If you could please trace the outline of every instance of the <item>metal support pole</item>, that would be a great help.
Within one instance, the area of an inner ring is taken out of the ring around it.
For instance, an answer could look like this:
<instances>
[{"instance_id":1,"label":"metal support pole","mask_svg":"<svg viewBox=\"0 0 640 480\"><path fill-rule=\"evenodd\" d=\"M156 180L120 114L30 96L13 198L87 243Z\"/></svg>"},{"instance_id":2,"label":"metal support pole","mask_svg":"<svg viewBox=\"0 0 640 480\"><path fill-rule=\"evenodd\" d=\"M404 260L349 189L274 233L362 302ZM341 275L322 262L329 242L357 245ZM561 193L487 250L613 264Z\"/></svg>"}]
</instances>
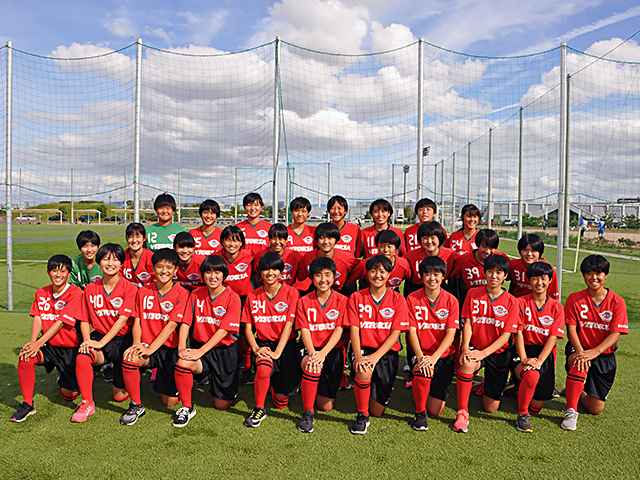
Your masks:
<instances>
[{"instance_id":1,"label":"metal support pole","mask_svg":"<svg viewBox=\"0 0 640 480\"><path fill-rule=\"evenodd\" d=\"M71 200L70 223L74 225L74 170L72 167L71 172Z\"/></svg>"},{"instance_id":2,"label":"metal support pole","mask_svg":"<svg viewBox=\"0 0 640 480\"><path fill-rule=\"evenodd\" d=\"M467 183L467 204L471 203L470 197L471 199L471 143L469 140L468 145L468 162Z\"/></svg>"},{"instance_id":3,"label":"metal support pole","mask_svg":"<svg viewBox=\"0 0 640 480\"><path fill-rule=\"evenodd\" d=\"M493 216L492 186L492 166L493 162L492 153L492 128L490 128L489 133L489 140L488 163L488 192L487 196L488 208L488 213L487 224L488 228L492 228Z\"/></svg>"},{"instance_id":4,"label":"metal support pole","mask_svg":"<svg viewBox=\"0 0 640 480\"><path fill-rule=\"evenodd\" d=\"M571 185L570 180L570 132L571 110L571 94L570 90L571 84L571 75L567 75L566 80L566 136L565 159L565 181L564 212L564 221L563 244L564 248L568 248L569 246L570 211L570 189Z\"/></svg>"},{"instance_id":5,"label":"metal support pole","mask_svg":"<svg viewBox=\"0 0 640 480\"><path fill-rule=\"evenodd\" d=\"M403 166L404 178L404 185L403 204L403 208L402 212L403 214L403 218L405 218L404 213L405 215L407 200L407 176L410 170L410 166L409 165L405 165Z\"/></svg>"},{"instance_id":6,"label":"metal support pole","mask_svg":"<svg viewBox=\"0 0 640 480\"><path fill-rule=\"evenodd\" d=\"M559 177L558 200L558 216L557 239L557 252L556 267L558 278L558 285L560 296L562 292L563 258L564 234L564 218L565 214L564 210L565 184L565 165L566 131L566 53L567 46L564 41L561 46L560 79L560 125L559 158Z\"/></svg>"},{"instance_id":7,"label":"metal support pole","mask_svg":"<svg viewBox=\"0 0 640 480\"><path fill-rule=\"evenodd\" d=\"M331 197L331 164L329 163L327 163L328 169L328 173L327 192L327 202Z\"/></svg>"},{"instance_id":8,"label":"metal support pole","mask_svg":"<svg viewBox=\"0 0 640 480\"><path fill-rule=\"evenodd\" d=\"M280 37L278 36L275 40L275 54L274 93L274 121L273 144L273 222L274 224L278 222L278 192L279 184L278 180L279 162L279 139L280 115L279 92L279 65L280 61L279 57L280 53Z\"/></svg>"},{"instance_id":9,"label":"metal support pole","mask_svg":"<svg viewBox=\"0 0 640 480\"><path fill-rule=\"evenodd\" d=\"M455 211L456 207L456 190L455 186L456 178L456 154L454 151L453 155L452 166L452 193L451 198L452 196L452 218L451 231L453 232L455 229L455 223L456 215Z\"/></svg>"},{"instance_id":10,"label":"metal support pole","mask_svg":"<svg viewBox=\"0 0 640 480\"><path fill-rule=\"evenodd\" d=\"M136 40L137 51L136 49L136 74L135 97L135 109L134 132L134 218L134 222L140 222L140 194L139 190L140 184L140 148L141 126L141 97L142 53L142 38Z\"/></svg>"},{"instance_id":11,"label":"metal support pole","mask_svg":"<svg viewBox=\"0 0 640 480\"><path fill-rule=\"evenodd\" d=\"M127 207L127 190L126 192L127 184L127 175L126 168L124 168L124 186L123 190L124 194L124 201L123 205L124 213L124 221L126 224L127 220L127 211L126 213Z\"/></svg>"},{"instance_id":12,"label":"metal support pole","mask_svg":"<svg viewBox=\"0 0 640 480\"><path fill-rule=\"evenodd\" d=\"M522 200L523 192L523 108L521 105L520 110L519 144L519 158L518 181L518 216L517 239L521 239L523 232L523 198Z\"/></svg>"},{"instance_id":13,"label":"metal support pole","mask_svg":"<svg viewBox=\"0 0 640 480\"><path fill-rule=\"evenodd\" d=\"M12 92L13 56L12 41L6 43L7 60L6 58L6 147L5 151L6 157L6 231L7 241L6 245L7 275L7 310L12 312L14 308L13 295L13 251L12 228L12 191L11 187L12 183Z\"/></svg>"},{"instance_id":14,"label":"metal support pole","mask_svg":"<svg viewBox=\"0 0 640 480\"><path fill-rule=\"evenodd\" d=\"M290 177L289 173L290 165L289 161L287 158L286 168L286 172L285 193L285 224L289 223L289 205L292 199L290 195Z\"/></svg>"},{"instance_id":15,"label":"metal support pole","mask_svg":"<svg viewBox=\"0 0 640 480\"><path fill-rule=\"evenodd\" d=\"M295 167L291 167L292 171L291 184L291 197L294 198L295 198Z\"/></svg>"},{"instance_id":16,"label":"metal support pole","mask_svg":"<svg viewBox=\"0 0 640 480\"><path fill-rule=\"evenodd\" d=\"M396 219L397 217L397 213L395 193L395 164L392 164L392 183L391 202L393 209L394 213L392 216L392 225L395 226Z\"/></svg>"},{"instance_id":17,"label":"metal support pole","mask_svg":"<svg viewBox=\"0 0 640 480\"><path fill-rule=\"evenodd\" d=\"M22 169L19 169L19 183L20 187L19 192L19 208L23 209L22 192Z\"/></svg>"},{"instance_id":18,"label":"metal support pole","mask_svg":"<svg viewBox=\"0 0 640 480\"><path fill-rule=\"evenodd\" d=\"M416 193L417 199L421 199L423 196L423 164L424 160L423 153L423 123L424 119L423 102L423 74L424 38L421 37L418 41L418 99L417 144L417 188Z\"/></svg>"},{"instance_id":19,"label":"metal support pole","mask_svg":"<svg viewBox=\"0 0 640 480\"><path fill-rule=\"evenodd\" d=\"M238 202L237 198L238 190L238 167L235 167L235 180L234 201L234 224L238 224Z\"/></svg>"},{"instance_id":20,"label":"metal support pole","mask_svg":"<svg viewBox=\"0 0 640 480\"><path fill-rule=\"evenodd\" d=\"M177 206L177 223L181 223L181 170L179 166L178 169L178 178L177 201L178 199Z\"/></svg>"},{"instance_id":21,"label":"metal support pole","mask_svg":"<svg viewBox=\"0 0 640 480\"><path fill-rule=\"evenodd\" d=\"M435 163L434 166L434 202L437 206L438 196L438 190L437 186L438 174L438 163Z\"/></svg>"},{"instance_id":22,"label":"metal support pole","mask_svg":"<svg viewBox=\"0 0 640 480\"><path fill-rule=\"evenodd\" d=\"M441 190L440 199L441 201L439 219L440 217L440 223L442 224L444 220L444 210L443 212L444 206L444 159L442 159L441 162L441 179L440 177L441 183Z\"/></svg>"}]
</instances>

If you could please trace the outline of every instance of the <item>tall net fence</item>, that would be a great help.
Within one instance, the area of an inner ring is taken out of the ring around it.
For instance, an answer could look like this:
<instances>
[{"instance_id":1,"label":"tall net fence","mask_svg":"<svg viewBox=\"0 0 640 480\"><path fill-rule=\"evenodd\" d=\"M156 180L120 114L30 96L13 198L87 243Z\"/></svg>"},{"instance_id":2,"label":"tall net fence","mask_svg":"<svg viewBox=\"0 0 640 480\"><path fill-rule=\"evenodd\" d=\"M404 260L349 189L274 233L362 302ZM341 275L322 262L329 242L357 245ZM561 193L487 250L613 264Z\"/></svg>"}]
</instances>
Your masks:
<instances>
[{"instance_id":1,"label":"tall net fence","mask_svg":"<svg viewBox=\"0 0 640 480\"><path fill-rule=\"evenodd\" d=\"M498 225L514 223L521 201L529 230L556 225L559 199L565 187L570 193L570 226L584 218L590 223L606 217L609 226L631 225L640 215L640 164L635 156L640 135L639 46L632 38L610 52L566 50L566 81L561 74L562 47L520 57L482 57L453 52L422 42L379 53L362 55L339 55L310 50L279 40L234 54L204 47L163 50L136 43L116 51L97 46L58 47L48 58L5 47L0 50L0 107L4 113L11 97L12 164L10 182L13 213L13 247L16 308L27 309L34 289L46 281L41 263L54 253L78 254L73 240L89 219L104 241L124 242L122 222L132 220L134 190L138 188L141 218L153 217L152 200L160 192L170 192L179 201L181 221L193 224L198 213L188 208L209 197L218 200L226 215L235 216L234 207L247 192L258 191L270 206L276 193L281 210L295 196L307 196L313 205L312 216L320 216L329 197L338 193L349 200L351 216L364 216L372 199L391 198L397 211L413 204L421 194L437 200L440 218L451 231L464 203L476 203ZM625 285L637 286L635 233L611 233L599 245L628 258L616 257L616 277ZM7 158L7 115L2 116L1 152ZM580 286L578 275L566 276L567 292ZM569 164L566 187L562 182L565 147ZM514 243L506 239L501 247L516 255ZM573 260L567 253L563 269L573 271ZM565 136L561 127L561 113L569 117ZM10 57L12 89L6 92ZM569 242L573 247L577 231L570 231ZM556 251L549 249L546 256L554 262ZM5 288L0 293L0 303L6 305ZM568 109L560 101L566 91ZM422 137L418 132L422 113ZM0 197L6 205L5 188Z\"/></svg>"}]
</instances>

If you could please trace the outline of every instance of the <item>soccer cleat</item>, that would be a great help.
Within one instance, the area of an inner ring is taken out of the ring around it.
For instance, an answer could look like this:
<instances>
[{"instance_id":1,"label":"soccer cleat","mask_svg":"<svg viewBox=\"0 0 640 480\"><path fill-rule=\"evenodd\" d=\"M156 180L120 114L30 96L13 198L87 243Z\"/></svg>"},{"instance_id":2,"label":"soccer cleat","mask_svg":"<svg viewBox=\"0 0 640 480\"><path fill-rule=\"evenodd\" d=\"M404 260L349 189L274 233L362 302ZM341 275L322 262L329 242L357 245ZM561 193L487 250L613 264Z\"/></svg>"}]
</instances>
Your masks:
<instances>
[{"instance_id":1,"label":"soccer cleat","mask_svg":"<svg viewBox=\"0 0 640 480\"><path fill-rule=\"evenodd\" d=\"M35 407L23 401L18 409L12 416L10 420L13 422L18 423L23 422L27 417L36 413Z\"/></svg>"},{"instance_id":2,"label":"soccer cleat","mask_svg":"<svg viewBox=\"0 0 640 480\"><path fill-rule=\"evenodd\" d=\"M242 371L242 378L241 380L243 385L253 385L255 380L255 378L253 372L249 369Z\"/></svg>"},{"instance_id":3,"label":"soccer cleat","mask_svg":"<svg viewBox=\"0 0 640 480\"><path fill-rule=\"evenodd\" d=\"M367 431L367 427L370 425L369 416L365 416L363 412L358 412L356 420L350 430L352 434L359 434L364 435Z\"/></svg>"},{"instance_id":4,"label":"soccer cleat","mask_svg":"<svg viewBox=\"0 0 640 480\"><path fill-rule=\"evenodd\" d=\"M579 414L572 408L571 408L564 412L564 418L561 424L561 428L572 431L576 430L577 426L577 419Z\"/></svg>"},{"instance_id":5,"label":"soccer cleat","mask_svg":"<svg viewBox=\"0 0 640 480\"><path fill-rule=\"evenodd\" d=\"M413 424L414 431L415 430L420 431L424 431L428 430L428 417L427 413L424 411L416 414L415 413L415 418Z\"/></svg>"},{"instance_id":6,"label":"soccer cleat","mask_svg":"<svg viewBox=\"0 0 640 480\"><path fill-rule=\"evenodd\" d=\"M456 420L452 429L456 432L464 433L468 432L469 418L469 413L465 410L459 410L457 414Z\"/></svg>"},{"instance_id":7,"label":"soccer cleat","mask_svg":"<svg viewBox=\"0 0 640 480\"><path fill-rule=\"evenodd\" d=\"M525 432L533 432L533 430L532 426L530 422L530 415L528 414L518 414L517 416L516 423L516 427L518 431Z\"/></svg>"},{"instance_id":8,"label":"soccer cleat","mask_svg":"<svg viewBox=\"0 0 640 480\"><path fill-rule=\"evenodd\" d=\"M411 378L405 382L405 388L407 389L411 389L413 385L413 379Z\"/></svg>"},{"instance_id":9,"label":"soccer cleat","mask_svg":"<svg viewBox=\"0 0 640 480\"><path fill-rule=\"evenodd\" d=\"M484 395L484 386L485 384L484 379L482 381L473 385L471 389L471 392L477 395L482 396Z\"/></svg>"},{"instance_id":10,"label":"soccer cleat","mask_svg":"<svg viewBox=\"0 0 640 480\"><path fill-rule=\"evenodd\" d=\"M314 419L314 413L307 409L303 413L298 427L300 432L307 433L311 433L315 430L313 429Z\"/></svg>"},{"instance_id":11,"label":"soccer cleat","mask_svg":"<svg viewBox=\"0 0 640 480\"><path fill-rule=\"evenodd\" d=\"M108 364L103 367L102 375L105 381L109 383L112 383L114 378L114 370L112 364Z\"/></svg>"},{"instance_id":12,"label":"soccer cleat","mask_svg":"<svg viewBox=\"0 0 640 480\"><path fill-rule=\"evenodd\" d=\"M77 423L81 423L87 421L89 416L95 414L95 403L84 400L77 406L76 410L71 419L71 421Z\"/></svg>"},{"instance_id":13,"label":"soccer cleat","mask_svg":"<svg viewBox=\"0 0 640 480\"><path fill-rule=\"evenodd\" d=\"M553 398L559 398L561 396L561 392L554 388L554 389L552 394Z\"/></svg>"},{"instance_id":14,"label":"soccer cleat","mask_svg":"<svg viewBox=\"0 0 640 480\"><path fill-rule=\"evenodd\" d=\"M121 417L120 422L123 425L132 425L136 423L139 418L145 415L145 410L143 404L137 404L131 401L127 410Z\"/></svg>"},{"instance_id":15,"label":"soccer cleat","mask_svg":"<svg viewBox=\"0 0 640 480\"><path fill-rule=\"evenodd\" d=\"M260 426L261 422L266 418L266 414L265 410L256 406L253 410L249 417L245 421L245 426L250 427L256 427Z\"/></svg>"},{"instance_id":16,"label":"soccer cleat","mask_svg":"<svg viewBox=\"0 0 640 480\"><path fill-rule=\"evenodd\" d=\"M347 391L352 389L352 387L349 382L347 375L343 372L342 375L339 386L339 391Z\"/></svg>"},{"instance_id":17,"label":"soccer cleat","mask_svg":"<svg viewBox=\"0 0 640 480\"><path fill-rule=\"evenodd\" d=\"M182 407L176 412L176 416L173 422L173 427L183 427L187 425L190 419L196 415L195 405L191 407Z\"/></svg>"},{"instance_id":18,"label":"soccer cleat","mask_svg":"<svg viewBox=\"0 0 640 480\"><path fill-rule=\"evenodd\" d=\"M153 368L152 370L151 368L151 372L149 380L150 383L155 383L157 378L157 373L158 369L157 368Z\"/></svg>"}]
</instances>

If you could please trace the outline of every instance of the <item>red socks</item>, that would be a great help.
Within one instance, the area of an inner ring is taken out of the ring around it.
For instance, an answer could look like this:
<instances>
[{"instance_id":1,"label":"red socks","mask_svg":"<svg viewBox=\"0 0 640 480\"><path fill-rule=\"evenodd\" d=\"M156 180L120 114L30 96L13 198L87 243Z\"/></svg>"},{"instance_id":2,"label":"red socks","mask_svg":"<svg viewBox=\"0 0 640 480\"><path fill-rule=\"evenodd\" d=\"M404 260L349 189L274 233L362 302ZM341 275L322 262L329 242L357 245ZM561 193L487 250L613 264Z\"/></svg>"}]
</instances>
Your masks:
<instances>
[{"instance_id":1,"label":"red socks","mask_svg":"<svg viewBox=\"0 0 640 480\"><path fill-rule=\"evenodd\" d=\"M281 397L276 394L272 392L272 400L276 408L281 409L285 409L288 405L288 401L289 401L288 397Z\"/></svg>"},{"instance_id":2,"label":"red socks","mask_svg":"<svg viewBox=\"0 0 640 480\"><path fill-rule=\"evenodd\" d=\"M302 375L301 390L303 405L303 410L309 410L314 413L314 406L317 394L318 384L320 377L321 373L312 373L305 370Z\"/></svg>"},{"instance_id":3,"label":"red socks","mask_svg":"<svg viewBox=\"0 0 640 480\"><path fill-rule=\"evenodd\" d=\"M416 408L416 413L425 412L430 389L431 377L428 377L418 371L417 373L414 373L412 389Z\"/></svg>"},{"instance_id":4,"label":"red socks","mask_svg":"<svg viewBox=\"0 0 640 480\"><path fill-rule=\"evenodd\" d=\"M543 406L542 404L540 405L530 404L528 408L529 408L529 413L532 415L538 415L541 411Z\"/></svg>"},{"instance_id":5,"label":"red socks","mask_svg":"<svg viewBox=\"0 0 640 480\"><path fill-rule=\"evenodd\" d=\"M366 416L369 416L369 403L370 397L371 381L362 381L355 379L354 382L354 388L355 396L357 407L358 412L362 413Z\"/></svg>"},{"instance_id":6,"label":"red socks","mask_svg":"<svg viewBox=\"0 0 640 480\"><path fill-rule=\"evenodd\" d=\"M18 361L18 376L23 398L23 402L33 406L33 399L36 377L35 366L38 362L39 355L38 355L25 361L21 360Z\"/></svg>"},{"instance_id":7,"label":"red socks","mask_svg":"<svg viewBox=\"0 0 640 480\"><path fill-rule=\"evenodd\" d=\"M247 343L244 337L240 337L239 345L242 357L243 365L243 370L250 370L252 363L252 357L251 359L252 352L251 348Z\"/></svg>"},{"instance_id":8,"label":"red socks","mask_svg":"<svg viewBox=\"0 0 640 480\"><path fill-rule=\"evenodd\" d=\"M527 370L522 373L522 379L519 387L518 396L518 413L523 415L530 414L530 404L540 378L540 370L530 369L532 370Z\"/></svg>"},{"instance_id":9,"label":"red socks","mask_svg":"<svg viewBox=\"0 0 640 480\"><path fill-rule=\"evenodd\" d=\"M140 383L140 368L138 364L124 360L123 359L122 365L125 387L129 395L132 402L136 404L141 404Z\"/></svg>"},{"instance_id":10,"label":"red socks","mask_svg":"<svg viewBox=\"0 0 640 480\"><path fill-rule=\"evenodd\" d=\"M76 375L78 384L83 400L93 403L93 393L92 389L94 376L93 365L95 358L92 352L86 354L82 353L77 355L76 362Z\"/></svg>"},{"instance_id":11,"label":"red socks","mask_svg":"<svg viewBox=\"0 0 640 480\"><path fill-rule=\"evenodd\" d=\"M265 359L259 359L256 364L256 372L254 385L255 401L255 405L259 408L264 409L266 397L270 384L270 378L273 367L272 361Z\"/></svg>"},{"instance_id":12,"label":"red socks","mask_svg":"<svg viewBox=\"0 0 640 480\"><path fill-rule=\"evenodd\" d=\"M176 364L175 369L175 380L178 393L179 399L183 407L191 408L192 405L193 372L188 368Z\"/></svg>"},{"instance_id":13,"label":"red socks","mask_svg":"<svg viewBox=\"0 0 640 480\"><path fill-rule=\"evenodd\" d=\"M469 398L470 396L472 386L472 382L474 375L473 373L468 374L463 372L459 370L457 374L457 390L458 406L458 410L463 410L468 411Z\"/></svg>"},{"instance_id":14,"label":"red socks","mask_svg":"<svg viewBox=\"0 0 640 480\"><path fill-rule=\"evenodd\" d=\"M566 388L567 410L572 408L577 412L578 403L584 390L584 384L586 379L587 373L578 371L576 367L571 367L567 375L566 384Z\"/></svg>"}]
</instances>

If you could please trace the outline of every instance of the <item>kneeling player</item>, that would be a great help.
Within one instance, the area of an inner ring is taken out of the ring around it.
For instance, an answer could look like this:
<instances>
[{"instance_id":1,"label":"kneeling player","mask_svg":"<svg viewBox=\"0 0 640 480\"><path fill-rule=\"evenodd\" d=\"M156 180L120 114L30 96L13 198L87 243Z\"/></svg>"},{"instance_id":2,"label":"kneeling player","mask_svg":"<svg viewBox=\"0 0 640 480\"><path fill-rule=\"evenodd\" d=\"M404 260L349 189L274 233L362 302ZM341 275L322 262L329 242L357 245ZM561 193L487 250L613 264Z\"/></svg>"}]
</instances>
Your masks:
<instances>
[{"instance_id":1,"label":"kneeling player","mask_svg":"<svg viewBox=\"0 0 640 480\"><path fill-rule=\"evenodd\" d=\"M268 252L262 256L258 264L263 286L248 295L243 312L242 321L245 325L245 337L256 358L256 369L254 389L255 395L255 407L245 422L246 427L258 427L266 416L265 407L266 396L271 383L272 391L272 399L277 409L285 409L288 404L288 397L296 393L300 382L300 360L293 327L299 295L296 289L279 281L284 267L284 262L278 253ZM258 339L254 335L254 327Z\"/></svg>"},{"instance_id":2,"label":"kneeling player","mask_svg":"<svg viewBox=\"0 0 640 480\"><path fill-rule=\"evenodd\" d=\"M401 331L406 331L409 327L406 301L401 294L386 286L386 284L393 267L389 259L381 255L375 255L366 261L367 278L370 288L356 292L349 298L344 326L349 325L353 352L352 357L352 370L355 374L354 388L358 414L350 432L356 434L365 434L369 425L369 414L378 417L382 416L389 401L398 367L400 346L399 339Z\"/></svg>"},{"instance_id":3,"label":"kneeling player","mask_svg":"<svg viewBox=\"0 0 640 480\"><path fill-rule=\"evenodd\" d=\"M537 415L542 408L543 402L552 399L555 379L555 360L557 338L564 338L564 313L561 303L551 298L548 293L554 274L553 267L545 262L538 261L530 265L526 272L532 293L518 299L521 319L515 342L520 362L515 368L515 374L521 381L518 393L518 412L516 426L519 431L528 432L533 431L530 421L530 414Z\"/></svg>"},{"instance_id":4,"label":"kneeling player","mask_svg":"<svg viewBox=\"0 0 640 480\"><path fill-rule=\"evenodd\" d=\"M609 272L610 263L602 255L589 255L581 262L581 270L587 289L570 294L565 305L565 316L568 338L573 348L567 359L567 370L566 391L567 407L561 427L567 430L575 430L577 426L577 407L579 401L591 414L598 415L603 411L607 397L614 380L617 366L615 352L620 335L628 334L628 322L626 305L624 300L604 285Z\"/></svg>"},{"instance_id":5,"label":"kneeling player","mask_svg":"<svg viewBox=\"0 0 640 480\"><path fill-rule=\"evenodd\" d=\"M296 317L296 329L301 332L301 340L304 347L304 355L301 364L303 370L301 388L304 411L299 426L300 432L313 433L314 413L315 402L321 411L329 411L334 408L336 395L342 378L344 359L344 344L342 340L343 318L346 308L347 298L339 293L331 290L337 269L334 260L324 257L318 257L312 261L309 267L309 274L315 287L315 291L300 299L298 303Z\"/></svg>"},{"instance_id":6,"label":"kneeling player","mask_svg":"<svg viewBox=\"0 0 640 480\"><path fill-rule=\"evenodd\" d=\"M175 370L175 378L182 407L177 411L173 426L183 428L196 413L192 400L193 379L200 382L211 373L210 391L214 399L214 407L219 410L226 410L236 397L239 383L238 372L240 357L237 341L240 324L241 308L240 298L232 289L224 284L229 271L227 264L223 258L217 255L206 257L200 268L205 285L192 292L179 335L179 358ZM192 335L187 349L187 342L192 327Z\"/></svg>"},{"instance_id":7,"label":"kneeling player","mask_svg":"<svg viewBox=\"0 0 640 480\"><path fill-rule=\"evenodd\" d=\"M14 422L22 422L29 416L36 413L33 400L36 376L35 365L43 365L49 374L56 367L58 374L58 381L63 399L74 400L79 393L75 373L75 365L79 342L75 327L78 314L82 304L82 289L68 283L73 266L70 258L64 255L54 255L48 260L47 269L52 285L37 289L30 313L33 319L30 341L23 346L19 353L18 376L23 398L23 402L10 419Z\"/></svg>"},{"instance_id":8,"label":"kneeling player","mask_svg":"<svg viewBox=\"0 0 640 480\"><path fill-rule=\"evenodd\" d=\"M153 269L156 279L155 285L146 286L139 290L137 297L134 323L132 329L133 345L125 351L122 364L124 381L131 400L129 407L119 422L124 425L132 425L146 412L141 400L140 385L140 372L147 368L157 368L156 380L153 389L160 394L164 406L174 406L177 402L177 390L174 378L174 370L178 355L178 336L175 330L183 320L189 294L182 286L172 281L178 268L179 256L174 250L164 248L156 251L152 256Z\"/></svg>"},{"instance_id":9,"label":"kneeling player","mask_svg":"<svg viewBox=\"0 0 640 480\"><path fill-rule=\"evenodd\" d=\"M457 299L451 294L441 288L447 269L446 263L438 257L426 257L420 264L419 270L423 280L424 288L410 294L407 298L410 325L408 339L415 353L409 360L414 377L412 386L416 410L413 428L417 430L428 430L428 415L435 416L441 415L449 395L449 390L454 372L454 347L452 343L459 325L459 308Z\"/></svg>"}]
</instances>

